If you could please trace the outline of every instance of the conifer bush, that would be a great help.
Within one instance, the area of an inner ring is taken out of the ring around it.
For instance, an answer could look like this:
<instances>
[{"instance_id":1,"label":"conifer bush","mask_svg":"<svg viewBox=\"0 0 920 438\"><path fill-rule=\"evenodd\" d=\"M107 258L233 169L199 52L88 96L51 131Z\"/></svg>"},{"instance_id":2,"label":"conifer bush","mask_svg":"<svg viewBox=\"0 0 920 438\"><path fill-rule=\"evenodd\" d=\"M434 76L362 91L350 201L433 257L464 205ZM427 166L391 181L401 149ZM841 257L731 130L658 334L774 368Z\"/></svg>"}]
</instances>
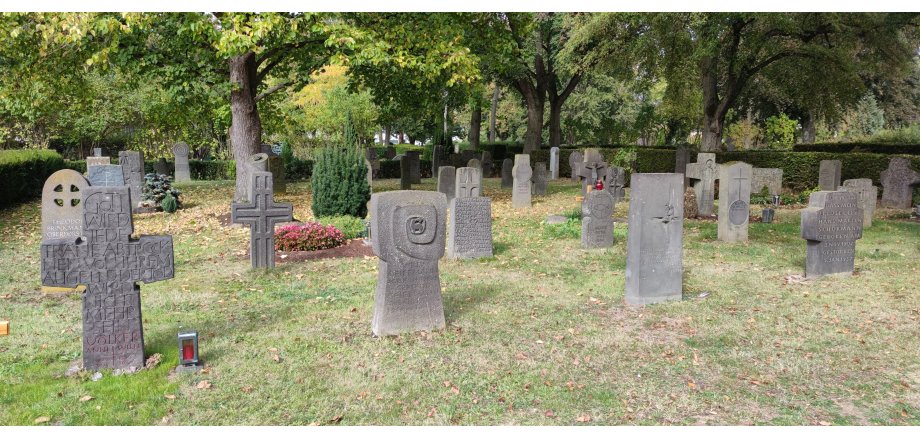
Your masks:
<instances>
[{"instance_id":1,"label":"conifer bush","mask_svg":"<svg viewBox=\"0 0 920 438\"><path fill-rule=\"evenodd\" d=\"M367 203L370 198L370 188L367 182L367 170L364 154L354 142L354 136L346 135L345 145L340 147L328 147L320 149L315 155L312 179L313 200L312 209L316 217L336 216L347 215L363 219L367 214ZM350 116L346 116L346 133L350 132Z\"/></svg>"}]
</instances>

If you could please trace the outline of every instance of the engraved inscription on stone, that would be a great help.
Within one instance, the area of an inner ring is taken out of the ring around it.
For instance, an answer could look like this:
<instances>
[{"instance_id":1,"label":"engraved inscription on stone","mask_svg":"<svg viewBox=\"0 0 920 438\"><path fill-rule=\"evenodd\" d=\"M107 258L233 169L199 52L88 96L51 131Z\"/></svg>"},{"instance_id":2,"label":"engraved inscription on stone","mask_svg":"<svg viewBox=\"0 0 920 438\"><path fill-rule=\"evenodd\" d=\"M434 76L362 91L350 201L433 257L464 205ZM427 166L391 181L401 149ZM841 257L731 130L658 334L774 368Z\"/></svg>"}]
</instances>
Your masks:
<instances>
[{"instance_id":1,"label":"engraved inscription on stone","mask_svg":"<svg viewBox=\"0 0 920 438\"><path fill-rule=\"evenodd\" d=\"M612 247L614 243L614 224L612 215L614 211L615 200L612 194L605 190L594 190L587 194L582 205L582 230L581 243L583 248L601 248Z\"/></svg>"},{"instance_id":2,"label":"engraved inscription on stone","mask_svg":"<svg viewBox=\"0 0 920 438\"><path fill-rule=\"evenodd\" d=\"M107 165L111 164L110 157L105 157L100 156L96 157L86 157L86 162L87 168L94 166L101 165Z\"/></svg>"},{"instance_id":3,"label":"engraved inscription on stone","mask_svg":"<svg viewBox=\"0 0 920 438\"><path fill-rule=\"evenodd\" d=\"M42 241L58 239L67 239L72 240L81 236L83 231L83 210L82 201L83 193L90 185L86 178L78 172L70 169L62 169L52 174L46 181L43 187L42 194Z\"/></svg>"},{"instance_id":4,"label":"engraved inscription on stone","mask_svg":"<svg viewBox=\"0 0 920 438\"><path fill-rule=\"evenodd\" d=\"M804 209L801 216L801 236L807 241L806 264L806 277L813 277L837 273L852 273L854 266L855 246L856 240L862 237L863 212L858 206L856 194L842 191L819 191L811 194L808 208Z\"/></svg>"},{"instance_id":5,"label":"engraved inscription on stone","mask_svg":"<svg viewBox=\"0 0 920 438\"><path fill-rule=\"evenodd\" d=\"M491 199L484 197L457 197L450 204L450 220L448 227L447 256L454 259L459 258L468 259L492 256L491 207Z\"/></svg>"},{"instance_id":6,"label":"engraved inscription on stone","mask_svg":"<svg viewBox=\"0 0 920 438\"><path fill-rule=\"evenodd\" d=\"M87 178L92 186L125 186L124 174L121 165L108 165L98 165L87 168Z\"/></svg>"},{"instance_id":7,"label":"engraved inscription on stone","mask_svg":"<svg viewBox=\"0 0 920 438\"><path fill-rule=\"evenodd\" d=\"M607 168L607 175L605 183L605 190L609 192L614 198L616 203L622 201L625 197L625 177L626 173L624 168L613 166Z\"/></svg>"}]
</instances>

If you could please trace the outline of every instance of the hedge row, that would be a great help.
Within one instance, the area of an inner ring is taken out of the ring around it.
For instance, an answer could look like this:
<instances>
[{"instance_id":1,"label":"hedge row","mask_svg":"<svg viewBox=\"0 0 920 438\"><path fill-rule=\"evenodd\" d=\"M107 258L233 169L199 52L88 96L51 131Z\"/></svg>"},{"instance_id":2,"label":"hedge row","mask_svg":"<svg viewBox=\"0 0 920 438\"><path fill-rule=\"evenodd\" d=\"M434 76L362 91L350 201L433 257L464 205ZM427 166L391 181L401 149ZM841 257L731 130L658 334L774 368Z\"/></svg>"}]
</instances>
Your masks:
<instances>
[{"instance_id":1,"label":"hedge row","mask_svg":"<svg viewBox=\"0 0 920 438\"><path fill-rule=\"evenodd\" d=\"M798 152L818 152L845 153L856 152L886 154L901 154L920 155L920 145L916 144L892 144L870 143L816 143L814 144L797 144L793 146L793 151Z\"/></svg>"},{"instance_id":2,"label":"hedge row","mask_svg":"<svg viewBox=\"0 0 920 438\"><path fill-rule=\"evenodd\" d=\"M190 172L193 180L231 180L236 178L235 160L199 160L191 159L189 162ZM311 178L313 164L312 160L303 160L295 158L285 163L285 175L288 180L305 180ZM86 161L66 161L63 166L83 173L86 172ZM157 160L153 161L147 160L145 164L145 173L153 173ZM167 171L169 176L174 176L174 164L172 160L167 160ZM113 159L114 164L118 159Z\"/></svg>"},{"instance_id":3,"label":"hedge row","mask_svg":"<svg viewBox=\"0 0 920 438\"><path fill-rule=\"evenodd\" d=\"M57 152L49 150L0 150L0 173L4 180L0 187L0 207L5 207L18 201L40 195L46 179L53 173L64 168L64 160Z\"/></svg>"}]
</instances>

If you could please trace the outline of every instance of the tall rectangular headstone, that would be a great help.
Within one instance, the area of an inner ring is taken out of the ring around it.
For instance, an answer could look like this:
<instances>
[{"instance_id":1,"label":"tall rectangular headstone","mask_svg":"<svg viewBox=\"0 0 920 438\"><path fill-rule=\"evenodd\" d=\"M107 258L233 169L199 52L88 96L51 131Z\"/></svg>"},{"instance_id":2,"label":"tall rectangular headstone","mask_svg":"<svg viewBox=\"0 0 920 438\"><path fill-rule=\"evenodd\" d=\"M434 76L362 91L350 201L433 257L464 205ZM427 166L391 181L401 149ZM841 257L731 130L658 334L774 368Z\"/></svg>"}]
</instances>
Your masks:
<instances>
[{"instance_id":1,"label":"tall rectangular headstone","mask_svg":"<svg viewBox=\"0 0 920 438\"><path fill-rule=\"evenodd\" d=\"M542 162L537 162L534 166L533 171L532 194L541 196L546 194L548 182L548 172L546 168L546 163Z\"/></svg>"},{"instance_id":2,"label":"tall rectangular headstone","mask_svg":"<svg viewBox=\"0 0 920 438\"><path fill-rule=\"evenodd\" d=\"M768 195L777 195L781 194L783 170L780 168L753 168L752 171L751 194L759 194L766 187Z\"/></svg>"},{"instance_id":3,"label":"tall rectangular headstone","mask_svg":"<svg viewBox=\"0 0 920 438\"><path fill-rule=\"evenodd\" d=\"M456 174L456 168L453 166L441 166L438 171L437 178L437 191L445 194L445 195L449 203L453 199L455 194Z\"/></svg>"},{"instance_id":4,"label":"tall rectangular headstone","mask_svg":"<svg viewBox=\"0 0 920 438\"><path fill-rule=\"evenodd\" d=\"M625 180L626 172L624 168L612 166L607 169L605 185L605 190L611 194L614 198L615 202L619 202L625 199Z\"/></svg>"},{"instance_id":5,"label":"tall rectangular headstone","mask_svg":"<svg viewBox=\"0 0 920 438\"><path fill-rule=\"evenodd\" d=\"M801 237L807 240L806 263L806 277L814 277L838 273L853 273L856 240L862 237L863 212L858 206L856 194L842 191L819 191L811 194L808 207L801 212Z\"/></svg>"},{"instance_id":6,"label":"tall rectangular headstone","mask_svg":"<svg viewBox=\"0 0 920 438\"><path fill-rule=\"evenodd\" d=\"M625 277L625 298L628 305L641 305L672 300L680 300L682 296L682 272L683 190L683 176L679 174L652 174L634 173L631 177L631 190L628 223L626 272Z\"/></svg>"},{"instance_id":7,"label":"tall rectangular headstone","mask_svg":"<svg viewBox=\"0 0 920 438\"><path fill-rule=\"evenodd\" d=\"M615 198L605 190L593 190L587 194L582 205L582 226L581 243L582 247L587 249L612 247L614 243L614 228L613 215L615 204Z\"/></svg>"},{"instance_id":8,"label":"tall rectangular headstone","mask_svg":"<svg viewBox=\"0 0 920 438\"><path fill-rule=\"evenodd\" d=\"M841 179L841 172L842 164L840 160L821 160L819 167L819 188L823 191L836 191L840 185Z\"/></svg>"},{"instance_id":9,"label":"tall rectangular headstone","mask_svg":"<svg viewBox=\"0 0 920 438\"><path fill-rule=\"evenodd\" d=\"M161 157L154 163L154 173L161 175L169 175L168 168L168 164L165 158Z\"/></svg>"},{"instance_id":10,"label":"tall rectangular headstone","mask_svg":"<svg viewBox=\"0 0 920 438\"><path fill-rule=\"evenodd\" d=\"M407 151L406 154L409 158L409 163L410 165L409 170L410 182L413 184L421 184L420 161L420 151Z\"/></svg>"},{"instance_id":11,"label":"tall rectangular headstone","mask_svg":"<svg viewBox=\"0 0 920 438\"><path fill-rule=\"evenodd\" d=\"M494 165L491 152L487 151L483 151L480 158L481 166L481 173L482 177L491 177Z\"/></svg>"},{"instance_id":12,"label":"tall rectangular headstone","mask_svg":"<svg viewBox=\"0 0 920 438\"><path fill-rule=\"evenodd\" d=\"M132 210L136 210L142 199L144 183L144 156L142 152L138 151L119 151L119 163L122 167L125 185L130 186L130 192L131 206Z\"/></svg>"},{"instance_id":13,"label":"tall rectangular headstone","mask_svg":"<svg viewBox=\"0 0 920 438\"><path fill-rule=\"evenodd\" d=\"M273 198L273 177L270 172L260 171L251 171L250 178L249 203L231 203L231 222L250 226L250 252L252 268L274 268L274 228L277 223L292 221L293 208L291 203L276 203Z\"/></svg>"},{"instance_id":14,"label":"tall rectangular headstone","mask_svg":"<svg viewBox=\"0 0 920 438\"><path fill-rule=\"evenodd\" d=\"M559 147L552 147L550 150L550 161L549 165L550 179L555 180L559 178L559 155L560 151Z\"/></svg>"},{"instance_id":15,"label":"tall rectangular headstone","mask_svg":"<svg viewBox=\"0 0 920 438\"><path fill-rule=\"evenodd\" d=\"M373 250L379 259L378 280L375 295L372 329L375 336L395 335L403 332L428 331L445 327L445 321L439 276L438 261L445 253L446 214L446 198L443 193L426 191L392 191L372 194L369 209Z\"/></svg>"},{"instance_id":16,"label":"tall rectangular headstone","mask_svg":"<svg viewBox=\"0 0 920 438\"><path fill-rule=\"evenodd\" d=\"M481 174L478 168L470 167L463 167L456 170L455 197L459 198L468 197L477 197L481 196L482 180L480 176Z\"/></svg>"},{"instance_id":17,"label":"tall rectangular headstone","mask_svg":"<svg viewBox=\"0 0 920 438\"><path fill-rule=\"evenodd\" d=\"M453 259L471 259L492 256L491 207L491 200L486 197L476 196L454 198L450 203L450 220L448 224L447 257Z\"/></svg>"},{"instance_id":18,"label":"tall rectangular headstone","mask_svg":"<svg viewBox=\"0 0 920 438\"><path fill-rule=\"evenodd\" d=\"M286 193L286 177L283 158L280 155L276 150L281 145L273 145L263 144L261 147L261 153L265 154L267 158L267 170L272 173L273 193L278 194L282 194Z\"/></svg>"},{"instance_id":19,"label":"tall rectangular headstone","mask_svg":"<svg viewBox=\"0 0 920 438\"><path fill-rule=\"evenodd\" d=\"M411 171L412 164L411 166L412 159L407 155L402 155L400 158L400 184L401 190L410 190L412 182Z\"/></svg>"},{"instance_id":20,"label":"tall rectangular headstone","mask_svg":"<svg viewBox=\"0 0 920 438\"><path fill-rule=\"evenodd\" d=\"M689 179L686 176L686 172L687 166L690 161L690 149L689 145L678 145L676 149L675 164L675 173L679 173L684 175L684 183L685 187L689 187L690 185Z\"/></svg>"},{"instance_id":21,"label":"tall rectangular headstone","mask_svg":"<svg viewBox=\"0 0 920 438\"><path fill-rule=\"evenodd\" d=\"M502 163L501 176L501 188L511 188L513 185L513 177L512 170L514 165L514 161L510 159L504 159Z\"/></svg>"},{"instance_id":22,"label":"tall rectangular headstone","mask_svg":"<svg viewBox=\"0 0 920 438\"><path fill-rule=\"evenodd\" d=\"M121 165L108 165L100 165L92 166L87 168L87 178L91 186L125 186L124 174Z\"/></svg>"},{"instance_id":23,"label":"tall rectangular headstone","mask_svg":"<svg viewBox=\"0 0 920 438\"><path fill-rule=\"evenodd\" d=\"M863 212L863 228L871 227L878 196L878 187L872 185L872 180L868 178L863 178L859 179L853 179L845 180L839 190L849 192L856 193L857 197L857 205Z\"/></svg>"},{"instance_id":24,"label":"tall rectangular headstone","mask_svg":"<svg viewBox=\"0 0 920 438\"><path fill-rule=\"evenodd\" d=\"M187 182L191 181L190 167L189 162L189 145L183 142L179 142L173 146L175 173L175 182Z\"/></svg>"},{"instance_id":25,"label":"tall rectangular headstone","mask_svg":"<svg viewBox=\"0 0 920 438\"><path fill-rule=\"evenodd\" d=\"M533 171L530 165L530 155L526 154L515 154L515 163L512 169L513 180L512 205L513 208L529 208L532 206L531 195L531 180L533 175Z\"/></svg>"},{"instance_id":26,"label":"tall rectangular headstone","mask_svg":"<svg viewBox=\"0 0 920 438\"><path fill-rule=\"evenodd\" d=\"M744 241L748 239L752 166L742 162L734 162L720 165L719 209L718 214L718 239L727 242Z\"/></svg>"},{"instance_id":27,"label":"tall rectangular headstone","mask_svg":"<svg viewBox=\"0 0 920 438\"><path fill-rule=\"evenodd\" d=\"M570 179L574 182L579 182L579 176L578 172L580 168L583 161L583 154L579 151L573 151L569 156L570 175Z\"/></svg>"},{"instance_id":28,"label":"tall rectangular headstone","mask_svg":"<svg viewBox=\"0 0 920 438\"><path fill-rule=\"evenodd\" d=\"M697 156L697 162L688 164L685 175L691 182L693 186L697 201L698 216L710 216L713 214L714 200L714 184L716 179L718 179L718 171L716 161L716 155L713 153L699 153Z\"/></svg>"},{"instance_id":29,"label":"tall rectangular headstone","mask_svg":"<svg viewBox=\"0 0 920 438\"><path fill-rule=\"evenodd\" d=\"M888 168L880 173L880 180L883 190L881 201L881 205L885 207L903 209L907 209L911 207L913 191L913 187L920 185L920 172L914 171L910 166L910 162L907 158L899 157L895 157L890 159Z\"/></svg>"},{"instance_id":30,"label":"tall rectangular headstone","mask_svg":"<svg viewBox=\"0 0 920 438\"><path fill-rule=\"evenodd\" d=\"M69 169L62 169L50 175L43 186L41 207L42 219L42 242L59 239L68 240L74 240L83 234L83 209L82 200L84 191L90 186L89 181L79 172Z\"/></svg>"}]
</instances>

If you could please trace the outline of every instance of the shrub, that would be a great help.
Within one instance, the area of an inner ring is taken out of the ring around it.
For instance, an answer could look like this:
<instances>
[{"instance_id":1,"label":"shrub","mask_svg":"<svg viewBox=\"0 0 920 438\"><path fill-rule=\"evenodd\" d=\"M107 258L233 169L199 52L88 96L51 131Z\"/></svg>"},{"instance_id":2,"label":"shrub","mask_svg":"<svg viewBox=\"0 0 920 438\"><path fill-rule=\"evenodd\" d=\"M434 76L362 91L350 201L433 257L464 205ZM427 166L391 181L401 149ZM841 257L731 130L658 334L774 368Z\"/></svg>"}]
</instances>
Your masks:
<instances>
[{"instance_id":1,"label":"shrub","mask_svg":"<svg viewBox=\"0 0 920 438\"><path fill-rule=\"evenodd\" d=\"M162 202L161 201L161 206L164 212L169 213L175 213L178 208L178 201L171 193L167 193Z\"/></svg>"},{"instance_id":2,"label":"shrub","mask_svg":"<svg viewBox=\"0 0 920 438\"><path fill-rule=\"evenodd\" d=\"M797 123L795 120L789 118L785 113L781 113L780 116L771 116L765 120L765 124L764 137L766 142L771 149L788 149L792 147L795 142L795 134Z\"/></svg>"},{"instance_id":3,"label":"shrub","mask_svg":"<svg viewBox=\"0 0 920 438\"><path fill-rule=\"evenodd\" d=\"M870 143L857 142L853 143L829 143L797 144L792 149L797 152L826 152L837 153L858 152L884 154L905 154L920 155L920 138L915 142L901 142L900 144Z\"/></svg>"},{"instance_id":4,"label":"shrub","mask_svg":"<svg viewBox=\"0 0 920 438\"><path fill-rule=\"evenodd\" d=\"M153 173L146 173L143 191L143 200L152 202L157 207L165 209L162 204L164 200L168 195L174 199L176 209L181 208L181 202L179 199L181 192L177 189L172 187L171 183L172 179L170 176Z\"/></svg>"},{"instance_id":5,"label":"shrub","mask_svg":"<svg viewBox=\"0 0 920 438\"><path fill-rule=\"evenodd\" d=\"M5 178L0 187L0 208L21 200L40 195L44 183L48 176L64 167L64 160L58 153L50 150L0 150L0 174Z\"/></svg>"},{"instance_id":6,"label":"shrub","mask_svg":"<svg viewBox=\"0 0 920 438\"><path fill-rule=\"evenodd\" d=\"M293 224L284 226L277 229L274 234L275 242L275 250L286 251L312 251L337 247L346 244L346 239L343 233L335 227L331 225L324 225L314 222L308 222L301 224Z\"/></svg>"},{"instance_id":7,"label":"shrub","mask_svg":"<svg viewBox=\"0 0 920 438\"><path fill-rule=\"evenodd\" d=\"M365 164L363 153L356 147L327 147L319 150L315 157L312 182L313 196L312 209L315 217L348 215L360 218L366 217L367 212L367 203L370 198L370 189L367 182L367 168Z\"/></svg>"},{"instance_id":8,"label":"shrub","mask_svg":"<svg viewBox=\"0 0 920 438\"><path fill-rule=\"evenodd\" d=\"M333 216L331 217L321 217L316 220L321 224L333 226L337 229L341 231L346 239L352 239L364 237L366 236L366 221L352 216Z\"/></svg>"}]
</instances>

